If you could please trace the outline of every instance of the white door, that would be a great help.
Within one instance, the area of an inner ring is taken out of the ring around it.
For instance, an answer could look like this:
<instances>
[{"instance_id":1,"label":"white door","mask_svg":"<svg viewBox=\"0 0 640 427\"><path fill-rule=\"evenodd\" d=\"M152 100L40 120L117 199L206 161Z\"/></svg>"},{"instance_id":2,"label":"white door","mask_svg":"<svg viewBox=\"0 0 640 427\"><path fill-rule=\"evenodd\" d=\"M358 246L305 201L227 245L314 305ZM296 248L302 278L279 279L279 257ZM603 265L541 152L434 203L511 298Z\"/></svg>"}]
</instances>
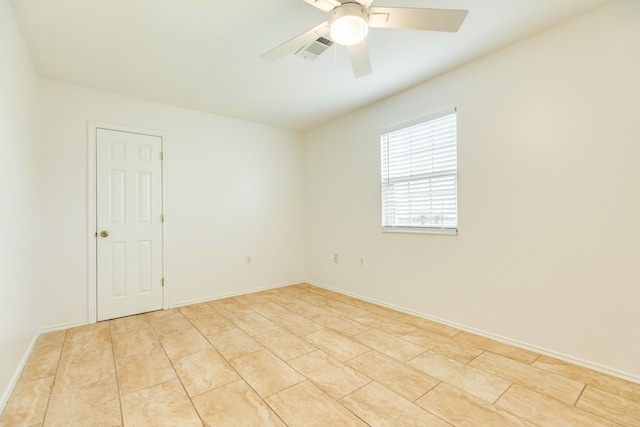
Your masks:
<instances>
[{"instance_id":1,"label":"white door","mask_svg":"<svg viewBox=\"0 0 640 427\"><path fill-rule=\"evenodd\" d=\"M163 309L163 281L162 174L162 141L160 137L105 129L97 129L96 142L96 162L97 288L97 320L103 320Z\"/></svg>"}]
</instances>

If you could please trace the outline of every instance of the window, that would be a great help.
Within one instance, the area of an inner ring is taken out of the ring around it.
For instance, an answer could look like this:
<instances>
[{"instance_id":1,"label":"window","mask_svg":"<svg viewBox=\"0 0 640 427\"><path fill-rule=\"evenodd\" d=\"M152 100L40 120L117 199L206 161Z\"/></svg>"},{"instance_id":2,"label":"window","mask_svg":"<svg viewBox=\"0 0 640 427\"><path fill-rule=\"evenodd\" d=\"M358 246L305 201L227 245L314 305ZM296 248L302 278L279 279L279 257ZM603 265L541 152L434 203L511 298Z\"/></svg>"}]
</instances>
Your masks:
<instances>
[{"instance_id":1,"label":"window","mask_svg":"<svg viewBox=\"0 0 640 427\"><path fill-rule=\"evenodd\" d=\"M456 109L450 109L389 130L381 135L382 219L383 231L417 232L451 234L457 234L457 156Z\"/></svg>"}]
</instances>

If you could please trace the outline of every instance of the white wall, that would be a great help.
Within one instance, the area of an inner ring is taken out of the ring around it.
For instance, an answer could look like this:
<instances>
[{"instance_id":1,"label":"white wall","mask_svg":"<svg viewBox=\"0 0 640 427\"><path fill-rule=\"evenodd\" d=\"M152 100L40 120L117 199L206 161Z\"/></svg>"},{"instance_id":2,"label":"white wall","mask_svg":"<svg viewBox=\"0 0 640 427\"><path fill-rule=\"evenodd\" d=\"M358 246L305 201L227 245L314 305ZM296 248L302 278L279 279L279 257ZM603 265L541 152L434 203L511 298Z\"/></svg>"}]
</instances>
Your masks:
<instances>
[{"instance_id":1,"label":"white wall","mask_svg":"<svg viewBox=\"0 0 640 427\"><path fill-rule=\"evenodd\" d=\"M44 81L43 85L41 249L42 259L42 299L47 302L42 311L42 327L50 328L88 321L87 216L88 159L87 140L88 119L165 132L166 199L165 244L166 287L169 304L174 305L248 291L257 288L304 281L304 221L303 144L298 133L51 81ZM245 255L252 256L252 265L245 265Z\"/></svg>"},{"instance_id":2,"label":"white wall","mask_svg":"<svg viewBox=\"0 0 640 427\"><path fill-rule=\"evenodd\" d=\"M638 339L640 308L640 166L640 54L640 2L631 0L616 3L475 62L401 94L306 133L307 221L307 280L553 352L640 379L640 347ZM458 237L380 233L379 130L453 106L458 107L459 181L459 233ZM333 264L332 253L339 253L341 263ZM360 268L360 255L365 257L365 266Z\"/></svg>"},{"instance_id":3,"label":"white wall","mask_svg":"<svg viewBox=\"0 0 640 427\"><path fill-rule=\"evenodd\" d=\"M0 0L0 412L4 406L10 390L16 379L17 370L23 361L39 329L38 320L38 277L38 189L39 183L38 144L39 112L38 81L35 69L18 28L8 1Z\"/></svg>"}]
</instances>

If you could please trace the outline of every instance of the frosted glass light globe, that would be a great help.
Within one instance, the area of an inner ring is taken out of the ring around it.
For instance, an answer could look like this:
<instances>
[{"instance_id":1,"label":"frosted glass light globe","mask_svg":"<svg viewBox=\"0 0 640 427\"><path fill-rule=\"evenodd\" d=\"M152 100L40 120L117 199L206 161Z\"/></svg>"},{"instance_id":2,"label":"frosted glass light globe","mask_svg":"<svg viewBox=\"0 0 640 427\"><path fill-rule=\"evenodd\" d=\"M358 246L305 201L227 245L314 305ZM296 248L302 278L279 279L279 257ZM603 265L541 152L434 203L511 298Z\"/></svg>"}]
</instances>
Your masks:
<instances>
[{"instance_id":1,"label":"frosted glass light globe","mask_svg":"<svg viewBox=\"0 0 640 427\"><path fill-rule=\"evenodd\" d=\"M366 36L368 32L367 15L362 5L355 3L345 3L334 10L330 25L330 37L336 43L343 45L353 45L362 41Z\"/></svg>"}]
</instances>

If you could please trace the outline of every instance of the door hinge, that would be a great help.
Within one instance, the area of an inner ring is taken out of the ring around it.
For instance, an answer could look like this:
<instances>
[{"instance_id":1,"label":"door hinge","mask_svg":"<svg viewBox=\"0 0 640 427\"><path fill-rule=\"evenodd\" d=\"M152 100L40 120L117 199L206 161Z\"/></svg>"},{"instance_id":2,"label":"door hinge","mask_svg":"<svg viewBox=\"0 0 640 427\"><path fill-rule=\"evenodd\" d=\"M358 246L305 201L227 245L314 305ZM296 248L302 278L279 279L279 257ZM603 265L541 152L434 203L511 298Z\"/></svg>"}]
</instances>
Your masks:
<instances>
[{"instance_id":1,"label":"door hinge","mask_svg":"<svg viewBox=\"0 0 640 427\"><path fill-rule=\"evenodd\" d=\"M161 223L164 223L164 215L162 214L161 213L160 218Z\"/></svg>"},{"instance_id":2,"label":"door hinge","mask_svg":"<svg viewBox=\"0 0 640 427\"><path fill-rule=\"evenodd\" d=\"M161 280L161 286L164 287L165 285L165 281L163 277Z\"/></svg>"},{"instance_id":3,"label":"door hinge","mask_svg":"<svg viewBox=\"0 0 640 427\"><path fill-rule=\"evenodd\" d=\"M163 160L163 156L164 158L163 153L161 150L160 155L160 160Z\"/></svg>"}]
</instances>

